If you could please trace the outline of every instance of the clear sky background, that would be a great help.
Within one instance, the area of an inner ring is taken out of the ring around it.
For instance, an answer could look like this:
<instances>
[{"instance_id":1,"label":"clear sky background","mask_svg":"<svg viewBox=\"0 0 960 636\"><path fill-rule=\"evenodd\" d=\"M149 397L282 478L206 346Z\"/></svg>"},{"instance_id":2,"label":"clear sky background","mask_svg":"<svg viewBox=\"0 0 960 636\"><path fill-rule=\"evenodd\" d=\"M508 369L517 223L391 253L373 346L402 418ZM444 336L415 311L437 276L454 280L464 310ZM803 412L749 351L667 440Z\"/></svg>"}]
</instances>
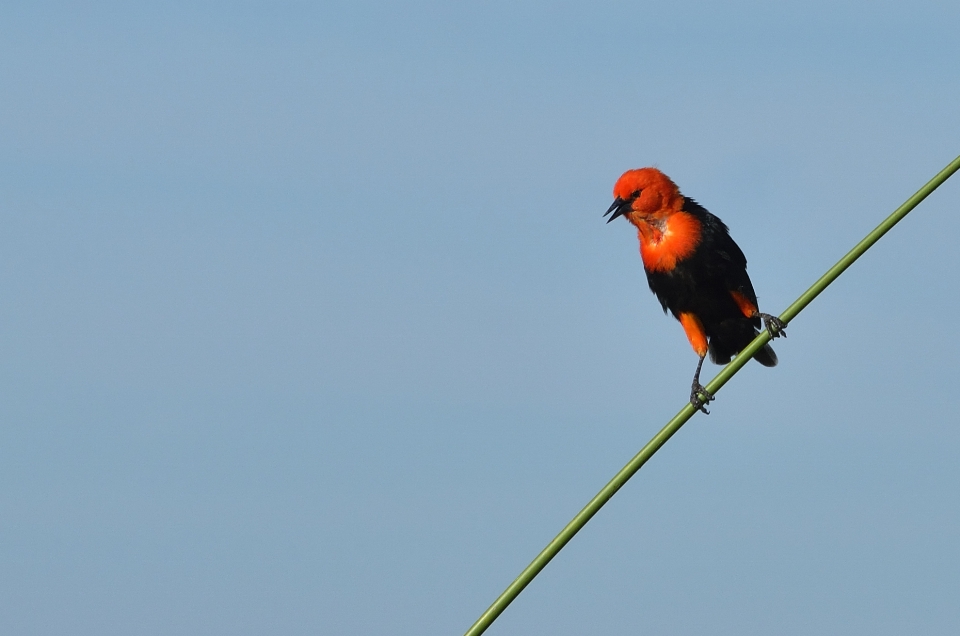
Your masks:
<instances>
[{"instance_id":1,"label":"clear sky background","mask_svg":"<svg viewBox=\"0 0 960 636\"><path fill-rule=\"evenodd\" d=\"M356 1L322 3L4 3L0 16L0 630L6 634L460 634L607 480L684 404L696 359L679 328L646 288L634 233L625 222L603 223L614 181L626 169L655 164L727 224L745 252L763 310L778 314L857 241L960 152L960 3L945 2L381 3ZM791 324L775 370L751 364L721 392L709 417L697 416L622 490L496 622L489 634L956 634L960 628L960 337L960 176L936 192Z\"/></svg>"}]
</instances>

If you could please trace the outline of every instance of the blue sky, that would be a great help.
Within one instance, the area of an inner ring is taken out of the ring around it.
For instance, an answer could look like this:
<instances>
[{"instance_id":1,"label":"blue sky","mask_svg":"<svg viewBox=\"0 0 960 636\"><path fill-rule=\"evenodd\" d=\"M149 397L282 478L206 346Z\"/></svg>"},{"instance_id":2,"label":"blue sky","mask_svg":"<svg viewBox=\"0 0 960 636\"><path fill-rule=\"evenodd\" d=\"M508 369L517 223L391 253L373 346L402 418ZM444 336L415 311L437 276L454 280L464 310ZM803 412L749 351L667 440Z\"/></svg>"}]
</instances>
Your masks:
<instances>
[{"instance_id":1,"label":"blue sky","mask_svg":"<svg viewBox=\"0 0 960 636\"><path fill-rule=\"evenodd\" d=\"M192 3L155 4L6 3L0 11L0 561L0 632L24 634L461 634L572 516L683 405L696 359L676 322L664 316L644 281L635 236L625 223L603 223L614 181L625 169L655 164L727 224L746 255L762 309L777 314L892 210L960 152L960 7L952 2L658 3ZM721 392L709 417L697 416L624 488L498 620L488 633L953 634L960 626L960 466L956 404L960 270L960 180L948 181L791 324L774 370L750 364Z\"/></svg>"}]
</instances>

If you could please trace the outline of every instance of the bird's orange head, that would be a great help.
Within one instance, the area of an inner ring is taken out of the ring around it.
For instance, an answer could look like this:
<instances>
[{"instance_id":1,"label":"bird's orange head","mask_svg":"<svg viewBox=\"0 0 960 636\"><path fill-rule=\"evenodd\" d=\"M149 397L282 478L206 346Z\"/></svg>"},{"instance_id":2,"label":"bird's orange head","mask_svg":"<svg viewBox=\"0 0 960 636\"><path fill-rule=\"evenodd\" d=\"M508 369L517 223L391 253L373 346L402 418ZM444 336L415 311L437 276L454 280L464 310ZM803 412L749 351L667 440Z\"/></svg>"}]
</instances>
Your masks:
<instances>
[{"instance_id":1,"label":"bird's orange head","mask_svg":"<svg viewBox=\"0 0 960 636\"><path fill-rule=\"evenodd\" d=\"M635 225L642 222L658 221L681 209L683 204L683 197L675 183L657 168L647 167L627 171L618 180L613 188L614 201L604 216L612 212L608 222L622 215Z\"/></svg>"}]
</instances>

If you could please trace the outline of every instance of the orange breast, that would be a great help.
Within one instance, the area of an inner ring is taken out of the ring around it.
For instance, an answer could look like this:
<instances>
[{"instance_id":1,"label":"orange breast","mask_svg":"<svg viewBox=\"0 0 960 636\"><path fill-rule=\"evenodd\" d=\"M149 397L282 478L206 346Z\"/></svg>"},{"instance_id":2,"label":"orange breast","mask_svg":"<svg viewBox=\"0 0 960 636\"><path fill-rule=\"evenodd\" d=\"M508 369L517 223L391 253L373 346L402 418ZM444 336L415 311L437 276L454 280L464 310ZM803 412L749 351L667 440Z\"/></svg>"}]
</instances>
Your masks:
<instances>
[{"instance_id":1,"label":"orange breast","mask_svg":"<svg viewBox=\"0 0 960 636\"><path fill-rule=\"evenodd\" d=\"M701 237L701 223L693 216L684 212L676 212L662 219L656 224L641 221L637 223L640 245L640 251L644 266L648 271L667 272L673 269L677 262L691 255L699 244Z\"/></svg>"}]
</instances>

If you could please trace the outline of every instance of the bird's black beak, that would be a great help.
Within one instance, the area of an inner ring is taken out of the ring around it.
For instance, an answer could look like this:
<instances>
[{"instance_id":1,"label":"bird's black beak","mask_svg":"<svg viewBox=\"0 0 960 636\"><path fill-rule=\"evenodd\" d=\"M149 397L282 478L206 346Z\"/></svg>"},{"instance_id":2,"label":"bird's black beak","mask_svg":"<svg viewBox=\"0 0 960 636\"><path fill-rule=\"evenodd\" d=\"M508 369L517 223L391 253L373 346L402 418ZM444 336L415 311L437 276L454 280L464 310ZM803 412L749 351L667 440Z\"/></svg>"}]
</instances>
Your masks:
<instances>
[{"instance_id":1,"label":"bird's black beak","mask_svg":"<svg viewBox=\"0 0 960 636\"><path fill-rule=\"evenodd\" d=\"M603 216L606 216L612 212L613 213L607 221L608 224L616 218L630 211L631 207L631 202L622 198L617 197Z\"/></svg>"}]
</instances>

